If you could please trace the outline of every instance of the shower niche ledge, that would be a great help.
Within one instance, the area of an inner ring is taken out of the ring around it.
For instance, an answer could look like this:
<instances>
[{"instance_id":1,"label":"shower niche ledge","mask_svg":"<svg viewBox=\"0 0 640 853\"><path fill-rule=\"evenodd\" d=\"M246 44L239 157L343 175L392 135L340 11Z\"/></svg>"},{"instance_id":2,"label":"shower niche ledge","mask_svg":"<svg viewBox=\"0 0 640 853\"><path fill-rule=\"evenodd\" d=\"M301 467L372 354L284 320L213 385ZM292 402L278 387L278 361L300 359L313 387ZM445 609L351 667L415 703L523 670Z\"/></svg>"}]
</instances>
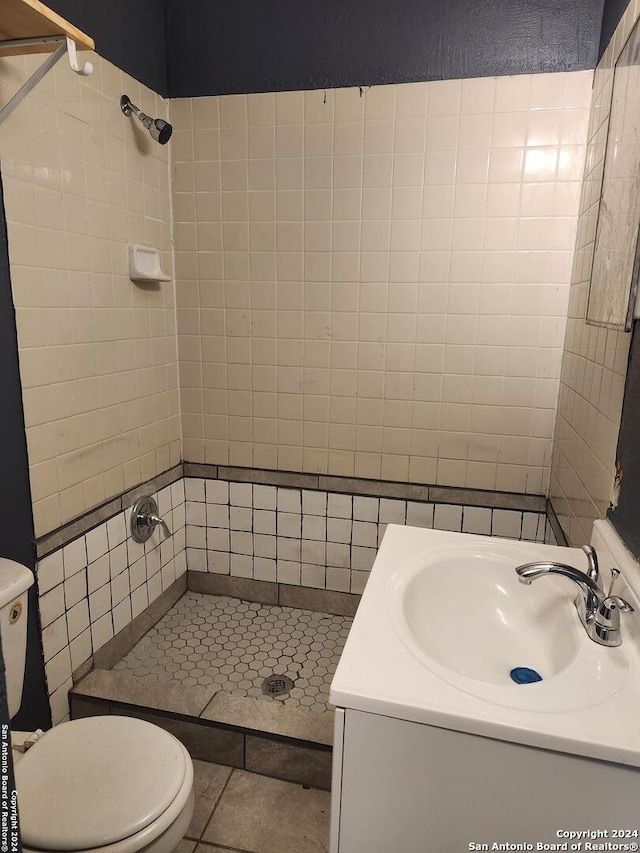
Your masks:
<instances>
[{"instance_id":1,"label":"shower niche ledge","mask_svg":"<svg viewBox=\"0 0 640 853\"><path fill-rule=\"evenodd\" d=\"M145 283L154 282L159 283L172 281L171 276L164 274L161 267L160 254L159 250L152 246L144 244L129 244L128 250L129 268L129 277L132 282L137 283Z\"/></svg>"}]
</instances>

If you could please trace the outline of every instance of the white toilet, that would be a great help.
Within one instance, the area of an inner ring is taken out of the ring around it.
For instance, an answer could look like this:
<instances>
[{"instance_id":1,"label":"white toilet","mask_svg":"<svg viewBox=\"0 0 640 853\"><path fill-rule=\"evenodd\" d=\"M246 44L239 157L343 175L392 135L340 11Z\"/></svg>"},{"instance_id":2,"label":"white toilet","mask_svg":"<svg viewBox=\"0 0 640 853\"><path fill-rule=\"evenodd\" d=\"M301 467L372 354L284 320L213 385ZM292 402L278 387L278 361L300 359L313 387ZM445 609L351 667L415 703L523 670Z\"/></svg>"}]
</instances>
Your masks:
<instances>
[{"instance_id":1,"label":"white toilet","mask_svg":"<svg viewBox=\"0 0 640 853\"><path fill-rule=\"evenodd\" d=\"M193 813L193 764L187 751L177 739L159 727L131 717L97 716L60 724L44 734L29 737L30 733L12 732L13 745L37 738L27 751L13 750L23 851L95 853L171 853L183 838ZM9 713L12 718L20 708L25 668L27 611L27 591L33 583L33 573L17 563L0 558L0 629L6 673Z\"/></svg>"}]
</instances>

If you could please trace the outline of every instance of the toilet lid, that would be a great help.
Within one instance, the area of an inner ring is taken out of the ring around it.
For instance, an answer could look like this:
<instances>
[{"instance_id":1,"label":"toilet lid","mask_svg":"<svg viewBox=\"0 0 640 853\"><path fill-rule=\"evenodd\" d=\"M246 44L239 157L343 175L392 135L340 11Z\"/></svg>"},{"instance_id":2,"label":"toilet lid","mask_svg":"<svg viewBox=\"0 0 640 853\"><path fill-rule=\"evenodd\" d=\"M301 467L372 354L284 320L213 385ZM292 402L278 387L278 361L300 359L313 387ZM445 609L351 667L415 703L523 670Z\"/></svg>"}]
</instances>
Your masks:
<instances>
[{"instance_id":1,"label":"toilet lid","mask_svg":"<svg viewBox=\"0 0 640 853\"><path fill-rule=\"evenodd\" d=\"M150 723L130 717L97 716L61 724L48 732L16 763L15 770L22 840L25 847L55 851L71 851L99 847L120 841L142 830L165 812L177 796L186 775L187 761L183 747L172 735Z\"/></svg>"}]
</instances>

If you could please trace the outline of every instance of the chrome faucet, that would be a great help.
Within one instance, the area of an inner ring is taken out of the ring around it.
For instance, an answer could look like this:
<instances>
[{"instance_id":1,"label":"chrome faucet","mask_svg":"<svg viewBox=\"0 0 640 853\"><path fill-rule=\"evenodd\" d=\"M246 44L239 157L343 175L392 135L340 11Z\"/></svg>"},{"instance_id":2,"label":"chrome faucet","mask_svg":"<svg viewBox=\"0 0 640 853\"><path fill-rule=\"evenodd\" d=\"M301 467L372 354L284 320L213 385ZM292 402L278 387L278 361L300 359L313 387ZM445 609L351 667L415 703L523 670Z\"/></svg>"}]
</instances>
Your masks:
<instances>
[{"instance_id":1,"label":"chrome faucet","mask_svg":"<svg viewBox=\"0 0 640 853\"><path fill-rule=\"evenodd\" d=\"M620 573L618 569L612 567L610 584L606 594L601 586L597 555L594 548L588 545L583 548L588 560L588 571L584 573L574 567L549 561L534 562L519 566L515 569L521 583L529 585L532 581L547 575L559 575L567 578L579 586L579 591L574 603L580 619L590 639L599 644L612 647L621 645L620 620L620 613L633 613L634 609L625 599L613 594L613 587Z\"/></svg>"}]
</instances>

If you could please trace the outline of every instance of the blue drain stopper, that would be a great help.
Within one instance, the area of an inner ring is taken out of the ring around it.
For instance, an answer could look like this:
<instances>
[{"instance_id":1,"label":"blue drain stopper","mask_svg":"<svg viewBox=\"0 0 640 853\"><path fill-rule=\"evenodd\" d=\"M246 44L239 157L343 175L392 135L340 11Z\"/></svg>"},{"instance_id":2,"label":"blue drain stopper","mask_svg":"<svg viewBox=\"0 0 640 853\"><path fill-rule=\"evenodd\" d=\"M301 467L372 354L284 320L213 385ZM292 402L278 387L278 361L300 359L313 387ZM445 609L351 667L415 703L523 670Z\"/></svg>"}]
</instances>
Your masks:
<instances>
[{"instance_id":1,"label":"blue drain stopper","mask_svg":"<svg viewBox=\"0 0 640 853\"><path fill-rule=\"evenodd\" d=\"M515 667L510 672L510 678L517 684L529 684L542 681L543 680L539 673L532 669L527 667Z\"/></svg>"}]
</instances>

